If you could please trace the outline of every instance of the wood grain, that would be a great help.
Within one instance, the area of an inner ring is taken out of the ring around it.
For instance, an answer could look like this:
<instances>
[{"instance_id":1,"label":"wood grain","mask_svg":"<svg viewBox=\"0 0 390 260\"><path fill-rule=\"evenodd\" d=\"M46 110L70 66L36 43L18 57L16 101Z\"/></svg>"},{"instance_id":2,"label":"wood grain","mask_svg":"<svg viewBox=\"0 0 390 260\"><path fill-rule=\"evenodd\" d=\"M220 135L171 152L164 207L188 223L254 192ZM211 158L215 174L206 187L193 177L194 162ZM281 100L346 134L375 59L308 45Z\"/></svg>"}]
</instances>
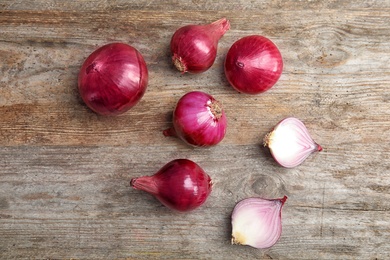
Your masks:
<instances>
[{"instance_id":1,"label":"wood grain","mask_svg":"<svg viewBox=\"0 0 390 260\"><path fill-rule=\"evenodd\" d=\"M384 1L194 1L55 1L45 0L29 1L3 0L0 4L0 259L386 259L390 258L390 175L390 96L388 90L390 83L390 2ZM127 42L143 53L149 69L149 86L141 102L128 112L115 118L97 116L84 105L77 92L77 75L83 61L97 47L113 41ZM209 173L215 184L213 192L204 206L189 214L174 214L149 195L129 188L129 178L154 173L167 162L177 158L188 158L197 162ZM260 95L250 96L237 93L228 85L223 72L223 60L233 41L250 34L261 34L273 40L281 50L285 65L282 77L274 88ZM192 90L202 90L210 93L223 103L229 121L227 135L220 145L208 149L191 148L176 139L164 137L161 132L170 126L172 109L183 94ZM265 250L230 245L230 213L239 200L252 196L277 197L284 195L289 197L283 209L283 234L275 247ZM184 24L210 22L225 16L231 21L231 28L220 41L216 62L210 70L200 75L180 75L170 63L169 42L173 32ZM284 169L277 165L261 143L262 138L278 121L287 116L295 116L303 120L315 140L324 147L324 151L310 157L296 169Z\"/></svg>"}]
</instances>

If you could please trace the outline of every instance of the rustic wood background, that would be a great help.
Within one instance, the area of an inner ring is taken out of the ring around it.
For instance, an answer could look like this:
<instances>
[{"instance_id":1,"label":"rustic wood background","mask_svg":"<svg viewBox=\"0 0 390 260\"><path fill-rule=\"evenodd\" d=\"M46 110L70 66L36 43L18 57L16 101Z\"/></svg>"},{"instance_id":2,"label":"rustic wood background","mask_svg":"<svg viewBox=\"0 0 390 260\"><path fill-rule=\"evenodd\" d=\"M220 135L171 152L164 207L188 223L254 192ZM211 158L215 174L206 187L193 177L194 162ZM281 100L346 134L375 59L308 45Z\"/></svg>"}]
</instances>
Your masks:
<instances>
[{"instance_id":1,"label":"rustic wood background","mask_svg":"<svg viewBox=\"0 0 390 260\"><path fill-rule=\"evenodd\" d=\"M169 1L83 0L77 1L43 0L0 0L0 259L389 259L390 255L390 122L390 1L316 0L281 0ZM77 74L85 58L98 47L115 40L135 46L143 54L149 69L149 83L147 91L139 104L119 117L101 117L90 111L83 103L77 92ZM152 174L169 161L177 158L189 158L203 167L213 179L215 187L206 204L194 212L183 214L173 213L148 194L129 188L130 177ZM223 72L223 60L228 49L237 39L250 34L264 35L275 42L283 55L285 66L281 79L269 92L255 96L239 94L228 85ZM192 149L176 139L164 137L161 132L171 124L171 112L180 96L191 90L200 90L210 93L224 104L229 122L226 138L218 146L207 149ZM253 196L273 198L284 195L289 197L283 209L283 230L281 238L275 246L266 250L230 245L230 213L239 200ZM224 16L231 21L231 30L220 40L217 60L210 70L200 75L182 75L170 64L169 43L173 32L182 25L212 22ZM261 146L261 139L280 120L288 116L299 117L306 125L314 138L325 150L310 157L299 168L285 169L276 164L268 151Z\"/></svg>"}]
</instances>

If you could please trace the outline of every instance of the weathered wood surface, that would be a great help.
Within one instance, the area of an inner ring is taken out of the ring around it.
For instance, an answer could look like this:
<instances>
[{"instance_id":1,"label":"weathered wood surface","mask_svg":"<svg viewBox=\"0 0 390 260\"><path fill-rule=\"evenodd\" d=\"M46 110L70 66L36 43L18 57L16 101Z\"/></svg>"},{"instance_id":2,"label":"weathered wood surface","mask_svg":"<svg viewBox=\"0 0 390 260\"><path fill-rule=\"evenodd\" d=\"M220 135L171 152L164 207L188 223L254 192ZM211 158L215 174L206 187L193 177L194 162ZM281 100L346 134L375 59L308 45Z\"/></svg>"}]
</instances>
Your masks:
<instances>
[{"instance_id":1,"label":"weathered wood surface","mask_svg":"<svg viewBox=\"0 0 390 260\"><path fill-rule=\"evenodd\" d=\"M390 259L390 147L390 93L390 1L258 1L111 1L59 1L41 0L31 1L1 0L0 8L0 259L329 259ZM77 73L84 59L99 46L114 41L128 42L142 53L148 65L150 76L148 90L140 103L126 114L113 118L98 116L85 107L77 91ZM212 177L215 184L213 192L204 206L189 214L173 213L147 194L129 188L129 178L154 173L165 163L175 158L189 158L200 164ZM285 61L284 73L275 87L264 94L253 96L238 94L228 85L222 70L224 56L233 41L250 34L259 34L269 37L279 46ZM221 144L209 149L193 149L175 139L163 137L161 131L170 126L170 114L179 97L190 90L204 90L223 102L229 121L228 133ZM276 197L285 195L289 197L283 210L283 233L278 243L270 249L258 250L248 247L230 245L230 214L236 202L249 196ZM200 75L182 75L174 70L169 59L169 42L173 31L184 24L209 22L225 16L231 21L231 29L220 41L217 60L210 70ZM261 147L261 139L280 120L287 116L296 116L304 121L315 140L324 147L324 151L312 156L296 169L284 169L275 164L267 150Z\"/></svg>"}]
</instances>

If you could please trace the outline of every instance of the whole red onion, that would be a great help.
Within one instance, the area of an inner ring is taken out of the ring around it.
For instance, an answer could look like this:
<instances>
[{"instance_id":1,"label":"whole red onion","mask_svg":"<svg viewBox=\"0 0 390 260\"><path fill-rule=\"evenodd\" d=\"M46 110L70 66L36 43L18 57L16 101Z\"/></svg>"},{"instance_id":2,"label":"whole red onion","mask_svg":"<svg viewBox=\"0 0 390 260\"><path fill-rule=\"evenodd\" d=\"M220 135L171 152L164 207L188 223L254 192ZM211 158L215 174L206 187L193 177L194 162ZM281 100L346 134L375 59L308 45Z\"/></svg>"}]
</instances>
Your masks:
<instances>
[{"instance_id":1,"label":"whole red onion","mask_svg":"<svg viewBox=\"0 0 390 260\"><path fill-rule=\"evenodd\" d=\"M227 122L226 116L221 104L210 95L200 91L192 91L181 97L176 106L173 113L173 127L168 129L162 133L166 136L176 136L178 137L187 143L194 146L210 146L218 144L224 137L226 132Z\"/></svg>"},{"instance_id":2,"label":"whole red onion","mask_svg":"<svg viewBox=\"0 0 390 260\"><path fill-rule=\"evenodd\" d=\"M138 103L146 91L148 80L148 72L146 64L141 54L134 47L121 43L112 43L103 46L96 50L85 60L80 71L78 79L78 87L82 98L88 107L97 113L103 115L117 115L125 112Z\"/></svg>"},{"instance_id":3,"label":"whole red onion","mask_svg":"<svg viewBox=\"0 0 390 260\"><path fill-rule=\"evenodd\" d=\"M170 45L172 56L172 60L176 68L183 73L187 72L194 73L200 73L209 69L213 64L216 58L218 42L220 39L230 27L230 23L225 17L212 23L203 25L189 25L179 28L172 37Z\"/></svg>"},{"instance_id":4,"label":"whole red onion","mask_svg":"<svg viewBox=\"0 0 390 260\"><path fill-rule=\"evenodd\" d=\"M237 91L248 94L257 94L265 91L271 88L280 78L283 68L283 62L281 54L276 45L272 41L265 37L257 35L251 35L240 39L233 44L227 53L224 66L226 76L229 82Z\"/></svg>"},{"instance_id":5,"label":"whole red onion","mask_svg":"<svg viewBox=\"0 0 390 260\"><path fill-rule=\"evenodd\" d=\"M202 205L208 197L212 189L212 183L211 179L197 163L187 159L177 159L168 163L152 176L145 176L131 179L130 184L133 188L145 191L156 197L162 204L172 209L183 212L195 209Z\"/></svg>"}]
</instances>

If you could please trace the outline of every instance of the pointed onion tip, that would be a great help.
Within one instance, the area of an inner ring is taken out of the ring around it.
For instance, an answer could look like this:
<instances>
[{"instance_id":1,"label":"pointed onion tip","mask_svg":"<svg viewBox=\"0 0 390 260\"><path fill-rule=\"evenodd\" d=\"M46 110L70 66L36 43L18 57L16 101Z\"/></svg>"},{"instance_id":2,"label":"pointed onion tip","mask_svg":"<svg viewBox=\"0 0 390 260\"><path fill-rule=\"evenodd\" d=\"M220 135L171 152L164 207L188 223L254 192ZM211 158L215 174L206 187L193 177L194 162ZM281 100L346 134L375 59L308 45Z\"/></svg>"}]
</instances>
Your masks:
<instances>
[{"instance_id":1,"label":"pointed onion tip","mask_svg":"<svg viewBox=\"0 0 390 260\"><path fill-rule=\"evenodd\" d=\"M217 26L221 29L216 29L217 32L218 30L221 38L230 28L230 22L226 18L222 18L208 25L215 26Z\"/></svg>"}]
</instances>

